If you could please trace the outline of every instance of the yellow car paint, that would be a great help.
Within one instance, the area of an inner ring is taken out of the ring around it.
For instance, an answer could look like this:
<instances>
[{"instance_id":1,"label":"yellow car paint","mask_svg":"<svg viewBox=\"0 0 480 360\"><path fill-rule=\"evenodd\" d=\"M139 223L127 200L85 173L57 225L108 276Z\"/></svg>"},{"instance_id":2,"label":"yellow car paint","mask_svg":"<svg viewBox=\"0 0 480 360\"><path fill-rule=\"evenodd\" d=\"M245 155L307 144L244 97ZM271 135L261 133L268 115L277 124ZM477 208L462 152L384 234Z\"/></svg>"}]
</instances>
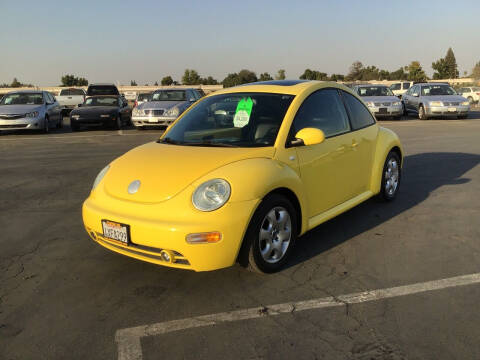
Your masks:
<instances>
[{"instance_id":1,"label":"yellow car paint","mask_svg":"<svg viewBox=\"0 0 480 360\"><path fill-rule=\"evenodd\" d=\"M363 129L326 139L315 145L292 147L286 146L291 124L299 107L310 94L322 88L336 88L344 90L363 102L358 96L345 86L334 83L313 81L290 86L266 85L249 85L221 90L199 100L196 105L209 97L224 93L259 92L295 95L279 130L274 146L253 148L224 148L183 146L149 143L133 149L111 163L109 171L83 204L82 214L85 227L91 238L108 249L131 257L161 265L199 271L208 271L230 266L234 264L251 218L264 197L271 192L278 191L288 195L298 209L301 234L360 203L380 192L383 167L387 154L394 148L402 158L403 150L397 135L375 124ZM196 209L192 203L192 194L199 185L206 181L217 178L224 179L232 185L230 198L225 205L215 211L205 212ZM133 246L126 247L103 237L102 219L129 225ZM223 238L216 243L191 244L186 242L187 234L219 231ZM126 191L129 183L138 178L143 182L138 192L132 195ZM160 249L166 249L176 257L174 262L161 260ZM166 136L172 128L193 106L170 126L162 137Z\"/></svg>"}]
</instances>

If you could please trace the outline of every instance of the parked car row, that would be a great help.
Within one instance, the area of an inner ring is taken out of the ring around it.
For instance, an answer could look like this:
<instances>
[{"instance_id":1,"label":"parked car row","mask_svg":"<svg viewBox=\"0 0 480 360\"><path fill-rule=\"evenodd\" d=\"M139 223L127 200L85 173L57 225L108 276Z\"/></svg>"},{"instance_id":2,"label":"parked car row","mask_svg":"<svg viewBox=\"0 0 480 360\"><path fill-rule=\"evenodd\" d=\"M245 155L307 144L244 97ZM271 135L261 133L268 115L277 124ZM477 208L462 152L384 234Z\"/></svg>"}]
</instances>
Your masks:
<instances>
[{"instance_id":1,"label":"parked car row","mask_svg":"<svg viewBox=\"0 0 480 360\"><path fill-rule=\"evenodd\" d=\"M399 119L403 115L407 115L412 112L420 119L426 119L439 116L456 117L460 119L467 118L470 110L471 99L463 97L452 88L449 84L443 83L416 83L409 86L407 91L402 95L401 99L391 90L393 85L389 87L382 85L357 85L353 86L353 90L364 100L372 113L378 118L389 118ZM472 94L475 88L468 88ZM406 83L402 83L402 87L407 87Z\"/></svg>"}]
</instances>

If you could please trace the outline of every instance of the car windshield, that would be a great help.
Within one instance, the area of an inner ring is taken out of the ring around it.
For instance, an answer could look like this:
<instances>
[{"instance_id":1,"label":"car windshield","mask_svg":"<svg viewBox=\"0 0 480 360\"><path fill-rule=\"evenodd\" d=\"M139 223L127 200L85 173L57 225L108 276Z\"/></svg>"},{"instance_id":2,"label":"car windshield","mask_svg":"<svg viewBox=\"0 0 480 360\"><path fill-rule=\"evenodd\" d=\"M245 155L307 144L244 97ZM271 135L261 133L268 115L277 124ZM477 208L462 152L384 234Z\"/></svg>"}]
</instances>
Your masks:
<instances>
[{"instance_id":1,"label":"car windshield","mask_svg":"<svg viewBox=\"0 0 480 360\"><path fill-rule=\"evenodd\" d=\"M457 94L453 88L448 85L426 85L421 87L421 95L424 96L451 95L455 95Z\"/></svg>"},{"instance_id":2,"label":"car windshield","mask_svg":"<svg viewBox=\"0 0 480 360\"><path fill-rule=\"evenodd\" d=\"M152 95L147 93L145 94L139 94L137 100L140 101L148 101L151 96Z\"/></svg>"},{"instance_id":3,"label":"car windshield","mask_svg":"<svg viewBox=\"0 0 480 360\"><path fill-rule=\"evenodd\" d=\"M79 89L62 89L60 92L59 96L74 96L79 95L83 96L84 94L83 90Z\"/></svg>"},{"instance_id":4,"label":"car windshield","mask_svg":"<svg viewBox=\"0 0 480 360\"><path fill-rule=\"evenodd\" d=\"M118 106L118 99L115 97L90 97L85 100L85 102L84 106Z\"/></svg>"},{"instance_id":5,"label":"car windshield","mask_svg":"<svg viewBox=\"0 0 480 360\"><path fill-rule=\"evenodd\" d=\"M15 93L11 94L7 94L0 100L0 105L39 105L43 104L43 97L42 93Z\"/></svg>"},{"instance_id":6,"label":"car windshield","mask_svg":"<svg viewBox=\"0 0 480 360\"><path fill-rule=\"evenodd\" d=\"M357 93L361 96L363 97L368 96L395 96L392 92L388 87L384 86L372 86L370 87L360 87L357 89Z\"/></svg>"},{"instance_id":7,"label":"car windshield","mask_svg":"<svg viewBox=\"0 0 480 360\"><path fill-rule=\"evenodd\" d=\"M472 90L473 92L477 92L480 91L480 87L473 87Z\"/></svg>"},{"instance_id":8,"label":"car windshield","mask_svg":"<svg viewBox=\"0 0 480 360\"><path fill-rule=\"evenodd\" d=\"M161 90L163 91L158 91L152 94L152 101L185 101L186 99L186 91L182 90Z\"/></svg>"},{"instance_id":9,"label":"car windshield","mask_svg":"<svg viewBox=\"0 0 480 360\"><path fill-rule=\"evenodd\" d=\"M111 85L91 85L87 90L87 95L91 96L100 95L119 95L118 89L115 86Z\"/></svg>"},{"instance_id":10,"label":"car windshield","mask_svg":"<svg viewBox=\"0 0 480 360\"><path fill-rule=\"evenodd\" d=\"M206 98L189 111L171 128L159 142L181 145L202 146L248 147L273 146L285 115L294 97L290 95L263 93L229 93Z\"/></svg>"}]
</instances>

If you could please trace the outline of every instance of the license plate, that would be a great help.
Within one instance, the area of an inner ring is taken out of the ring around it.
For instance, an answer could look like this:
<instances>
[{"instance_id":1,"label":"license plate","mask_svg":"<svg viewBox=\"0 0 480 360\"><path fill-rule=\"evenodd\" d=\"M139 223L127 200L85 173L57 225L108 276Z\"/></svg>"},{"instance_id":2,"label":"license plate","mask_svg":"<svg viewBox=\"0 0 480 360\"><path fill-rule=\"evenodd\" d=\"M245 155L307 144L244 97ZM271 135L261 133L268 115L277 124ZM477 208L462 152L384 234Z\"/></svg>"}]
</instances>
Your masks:
<instances>
[{"instance_id":1,"label":"license plate","mask_svg":"<svg viewBox=\"0 0 480 360\"><path fill-rule=\"evenodd\" d=\"M458 110L454 107L449 107L448 110L448 112L455 112Z\"/></svg>"},{"instance_id":2,"label":"license plate","mask_svg":"<svg viewBox=\"0 0 480 360\"><path fill-rule=\"evenodd\" d=\"M114 240L119 242L128 247L129 241L129 225L119 223L107 220L102 220L103 236L106 238Z\"/></svg>"},{"instance_id":3,"label":"license plate","mask_svg":"<svg viewBox=\"0 0 480 360\"><path fill-rule=\"evenodd\" d=\"M387 112L387 108L379 108L379 113L382 114L386 114Z\"/></svg>"},{"instance_id":4,"label":"license plate","mask_svg":"<svg viewBox=\"0 0 480 360\"><path fill-rule=\"evenodd\" d=\"M158 119L148 119L148 122L153 123L158 123Z\"/></svg>"}]
</instances>

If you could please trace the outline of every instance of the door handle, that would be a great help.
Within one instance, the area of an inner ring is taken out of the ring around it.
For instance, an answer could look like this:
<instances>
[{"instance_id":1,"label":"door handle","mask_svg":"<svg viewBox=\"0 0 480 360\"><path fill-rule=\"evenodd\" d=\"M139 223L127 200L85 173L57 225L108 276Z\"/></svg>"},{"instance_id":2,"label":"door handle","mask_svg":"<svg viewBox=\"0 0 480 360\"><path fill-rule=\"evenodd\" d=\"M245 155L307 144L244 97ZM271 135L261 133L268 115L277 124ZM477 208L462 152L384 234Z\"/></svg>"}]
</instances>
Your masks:
<instances>
[{"instance_id":1,"label":"door handle","mask_svg":"<svg viewBox=\"0 0 480 360\"><path fill-rule=\"evenodd\" d=\"M352 142L351 148L352 146L352 149L355 149L358 145L358 144L354 139Z\"/></svg>"}]
</instances>

